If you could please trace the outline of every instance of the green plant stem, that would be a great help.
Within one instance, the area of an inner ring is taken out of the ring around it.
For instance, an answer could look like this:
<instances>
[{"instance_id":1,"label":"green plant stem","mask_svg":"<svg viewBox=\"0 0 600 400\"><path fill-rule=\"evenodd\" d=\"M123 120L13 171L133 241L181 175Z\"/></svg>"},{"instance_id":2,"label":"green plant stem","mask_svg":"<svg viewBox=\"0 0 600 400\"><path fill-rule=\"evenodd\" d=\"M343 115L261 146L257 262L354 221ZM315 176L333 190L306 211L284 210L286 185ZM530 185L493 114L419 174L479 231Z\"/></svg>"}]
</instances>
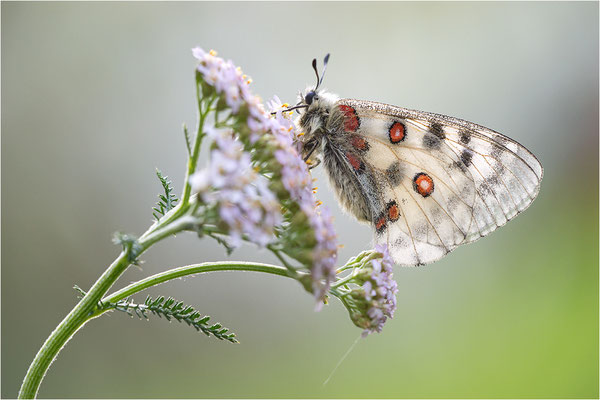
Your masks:
<instances>
[{"instance_id":1,"label":"green plant stem","mask_svg":"<svg viewBox=\"0 0 600 400\"><path fill-rule=\"evenodd\" d=\"M209 99L206 105L206 109L202 110L202 102L200 99L200 86L197 81L196 88L196 93L198 100L198 124L191 155L188 159L188 163L186 173L184 184L184 187L179 208L184 209L189 203L191 192L191 186L189 182L191 175L195 172L199 155L200 147L204 134L204 124L211 107L216 98Z\"/></svg>"},{"instance_id":2,"label":"green plant stem","mask_svg":"<svg viewBox=\"0 0 600 400\"><path fill-rule=\"evenodd\" d=\"M176 268L160 273L156 274L132 284L102 299L102 303L115 303L143 290L177 278L203 273L221 271L243 271L260 272L293 278L285 267L267 264L250 262L206 262L208 263L194 264Z\"/></svg>"},{"instance_id":3,"label":"green plant stem","mask_svg":"<svg viewBox=\"0 0 600 400\"><path fill-rule=\"evenodd\" d=\"M126 252L122 252L119 256L96 282L88 292L55 329L42 346L29 368L23 382L18 395L19 398L35 398L39 389L41 383L48 369L60 351L70 339L85 323L87 315L93 311L102 295L107 292L110 287L129 265L128 257Z\"/></svg>"},{"instance_id":4,"label":"green plant stem","mask_svg":"<svg viewBox=\"0 0 600 400\"><path fill-rule=\"evenodd\" d=\"M345 285L351 281L355 278L355 273L352 273L347 276L343 278L338 280L335 284L330 287L333 289L335 289L341 286Z\"/></svg>"},{"instance_id":5,"label":"green plant stem","mask_svg":"<svg viewBox=\"0 0 600 400\"><path fill-rule=\"evenodd\" d=\"M128 251L123 251L100 277L81 300L69 313L54 330L44 343L31 364L25 377L19 392L18 398L35 398L41 383L48 369L60 351L70 339L86 322L90 320L99 301L131 263ZM185 218L160 230L149 229L139 240L140 250L138 257L154 243L186 228L191 222Z\"/></svg>"},{"instance_id":6,"label":"green plant stem","mask_svg":"<svg viewBox=\"0 0 600 400\"><path fill-rule=\"evenodd\" d=\"M352 308L346 299L349 293L350 292L344 293L340 292L337 288L330 288L329 293L333 295L338 298L349 312Z\"/></svg>"}]
</instances>

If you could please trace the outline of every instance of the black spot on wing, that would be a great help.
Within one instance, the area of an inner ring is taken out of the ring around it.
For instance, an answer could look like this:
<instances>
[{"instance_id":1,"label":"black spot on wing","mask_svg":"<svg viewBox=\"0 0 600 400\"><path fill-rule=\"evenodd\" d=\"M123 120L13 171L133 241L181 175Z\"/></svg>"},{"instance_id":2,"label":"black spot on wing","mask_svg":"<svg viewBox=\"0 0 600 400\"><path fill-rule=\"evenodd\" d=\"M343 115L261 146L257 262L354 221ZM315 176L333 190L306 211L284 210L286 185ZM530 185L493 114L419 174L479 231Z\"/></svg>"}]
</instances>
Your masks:
<instances>
[{"instance_id":1,"label":"black spot on wing","mask_svg":"<svg viewBox=\"0 0 600 400\"><path fill-rule=\"evenodd\" d=\"M497 175L490 175L486 180L486 184L491 187L499 186L500 182Z\"/></svg>"},{"instance_id":2,"label":"black spot on wing","mask_svg":"<svg viewBox=\"0 0 600 400\"><path fill-rule=\"evenodd\" d=\"M437 137L428 133L425 133L423 137L423 146L428 149L436 149L440 148L441 140Z\"/></svg>"},{"instance_id":3,"label":"black spot on wing","mask_svg":"<svg viewBox=\"0 0 600 400\"><path fill-rule=\"evenodd\" d=\"M492 148L491 155L492 157L497 159L501 157L501 155L505 152L505 148L497 144L492 144Z\"/></svg>"},{"instance_id":4,"label":"black spot on wing","mask_svg":"<svg viewBox=\"0 0 600 400\"><path fill-rule=\"evenodd\" d=\"M488 185L486 181L482 181L478 186L478 191L480 194L489 195L493 195L493 192L489 185Z\"/></svg>"},{"instance_id":5,"label":"black spot on wing","mask_svg":"<svg viewBox=\"0 0 600 400\"><path fill-rule=\"evenodd\" d=\"M425 148L432 149L437 149L441 146L441 141L445 138L445 134L443 133L443 129L442 125L436 122L433 122L430 127L428 133L425 133L423 137L423 144Z\"/></svg>"},{"instance_id":6,"label":"black spot on wing","mask_svg":"<svg viewBox=\"0 0 600 400\"><path fill-rule=\"evenodd\" d=\"M396 187L400 185L404 176L401 165L397 160L387 168L385 175L388 181L392 187Z\"/></svg>"},{"instance_id":7,"label":"black spot on wing","mask_svg":"<svg viewBox=\"0 0 600 400\"><path fill-rule=\"evenodd\" d=\"M461 152L460 157L460 159L464 166L468 167L470 166L472 162L473 154L470 150L466 149L465 149Z\"/></svg>"},{"instance_id":8,"label":"black spot on wing","mask_svg":"<svg viewBox=\"0 0 600 400\"><path fill-rule=\"evenodd\" d=\"M471 139L471 135L468 131L464 130L461 130L459 133L459 140L461 144L465 145L469 144L469 143Z\"/></svg>"},{"instance_id":9,"label":"black spot on wing","mask_svg":"<svg viewBox=\"0 0 600 400\"><path fill-rule=\"evenodd\" d=\"M445 138L445 134L444 134L442 125L436 122L433 122L430 127L429 131L434 135L440 139L444 139Z\"/></svg>"}]
</instances>

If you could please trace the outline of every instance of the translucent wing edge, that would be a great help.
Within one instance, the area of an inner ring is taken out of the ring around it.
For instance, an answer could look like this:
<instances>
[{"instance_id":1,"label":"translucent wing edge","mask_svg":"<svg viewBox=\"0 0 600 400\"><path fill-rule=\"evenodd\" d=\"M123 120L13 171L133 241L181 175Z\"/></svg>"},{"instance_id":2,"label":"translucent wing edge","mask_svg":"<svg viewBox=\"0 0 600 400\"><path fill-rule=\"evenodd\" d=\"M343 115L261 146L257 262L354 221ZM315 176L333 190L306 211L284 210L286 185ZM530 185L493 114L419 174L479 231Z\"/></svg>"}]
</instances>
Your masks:
<instances>
[{"instance_id":1,"label":"translucent wing edge","mask_svg":"<svg viewBox=\"0 0 600 400\"><path fill-rule=\"evenodd\" d=\"M526 162L533 170L538 179L538 187L543 177L543 168L538 158L524 146L518 142L502 134L484 126L462 119L441 114L410 109L377 102L352 99L340 99L335 104L348 105L355 108L397 117L403 119L425 120L429 122L440 122L446 125L458 127L477 132L484 135L502 147L507 147L501 141L506 141L514 144L526 151L528 155L532 157L532 162ZM500 141L495 139L500 138Z\"/></svg>"},{"instance_id":2,"label":"translucent wing edge","mask_svg":"<svg viewBox=\"0 0 600 400\"><path fill-rule=\"evenodd\" d=\"M472 243L488 235L501 227L527 209L533 202L539 194L544 173L543 166L537 157L523 145L516 141L500 133L481 125L462 119L441 114L410 109L377 102L352 99L340 99L336 104L350 106L360 111L367 111L378 113L403 119L424 120L428 122L435 122L450 126L467 130L483 136L492 141L497 145L507 149L507 142L516 145L518 149L522 149L529 158L528 160L523 159L520 155L513 151L532 171L537 178L537 183L530 194L531 198L522 200L517 206L515 214L494 226L489 227L485 230L466 238L463 242L449 248L447 252L434 259L428 260L424 263L420 262L416 264L398 264L407 267L420 266L434 262L442 258L448 253L464 244ZM377 237L375 237L375 242L377 242Z\"/></svg>"}]
</instances>

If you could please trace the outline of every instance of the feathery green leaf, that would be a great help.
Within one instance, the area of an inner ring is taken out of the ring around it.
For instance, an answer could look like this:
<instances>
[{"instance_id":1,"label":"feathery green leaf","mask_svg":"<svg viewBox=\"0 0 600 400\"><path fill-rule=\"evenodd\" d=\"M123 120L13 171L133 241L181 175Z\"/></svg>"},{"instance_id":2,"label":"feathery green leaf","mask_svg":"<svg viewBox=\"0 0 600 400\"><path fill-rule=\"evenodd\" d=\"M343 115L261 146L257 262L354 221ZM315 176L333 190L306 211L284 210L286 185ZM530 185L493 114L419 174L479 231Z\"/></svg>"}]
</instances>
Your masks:
<instances>
[{"instance_id":1,"label":"feathery green leaf","mask_svg":"<svg viewBox=\"0 0 600 400\"><path fill-rule=\"evenodd\" d=\"M161 296L154 299L148 295L143 304L136 304L130 299L125 299L115 303L105 303L103 306L107 309L112 309L126 313L132 317L136 316L141 319L148 319L147 311L161 318L163 317L169 321L174 319L179 322L183 322L208 336L213 336L221 340L226 340L232 343L238 343L234 333L228 333L229 329L223 327L219 322L212 325L208 324L210 316L203 316L191 306L185 305L183 301L177 302L174 298Z\"/></svg>"},{"instance_id":2,"label":"feathery green leaf","mask_svg":"<svg viewBox=\"0 0 600 400\"><path fill-rule=\"evenodd\" d=\"M191 157L192 155L191 143L191 139L186 125L184 124L183 123L183 128L186 145L187 150L188 152L188 156Z\"/></svg>"},{"instance_id":3,"label":"feathery green leaf","mask_svg":"<svg viewBox=\"0 0 600 400\"><path fill-rule=\"evenodd\" d=\"M174 193L171 185L172 181L168 180L168 176L163 176L160 170L156 169L156 174L160 181L165 193L164 195L158 195L159 199L157 206L153 208L154 212L153 215L157 221L163 216L170 210L174 207L178 199Z\"/></svg>"}]
</instances>

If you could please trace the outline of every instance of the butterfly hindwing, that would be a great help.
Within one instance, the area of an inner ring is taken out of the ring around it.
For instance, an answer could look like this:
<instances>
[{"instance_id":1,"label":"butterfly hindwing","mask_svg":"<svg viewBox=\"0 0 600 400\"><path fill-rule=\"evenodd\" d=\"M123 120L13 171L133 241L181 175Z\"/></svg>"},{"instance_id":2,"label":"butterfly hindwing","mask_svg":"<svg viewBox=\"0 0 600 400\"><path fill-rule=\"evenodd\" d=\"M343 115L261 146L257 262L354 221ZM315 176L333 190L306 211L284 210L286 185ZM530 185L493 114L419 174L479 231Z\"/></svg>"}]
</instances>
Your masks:
<instances>
[{"instance_id":1,"label":"butterfly hindwing","mask_svg":"<svg viewBox=\"0 0 600 400\"><path fill-rule=\"evenodd\" d=\"M330 128L334 131L328 145L343 162L337 165L346 171L347 178L353 182L354 196L339 196L346 199L354 197L369 212L361 219L370 219L376 231L376 241L387 243L396 262L405 265L425 264L437 260L461 244L467 243L486 235L505 223L527 207L537 194L542 176L542 168L536 158L522 146L500 134L469 122L437 114L415 111L373 102L344 99L338 102L333 112L340 115L330 120L339 122ZM329 165L330 176L335 166ZM324 161L332 159L325 154Z\"/></svg>"}]
</instances>

